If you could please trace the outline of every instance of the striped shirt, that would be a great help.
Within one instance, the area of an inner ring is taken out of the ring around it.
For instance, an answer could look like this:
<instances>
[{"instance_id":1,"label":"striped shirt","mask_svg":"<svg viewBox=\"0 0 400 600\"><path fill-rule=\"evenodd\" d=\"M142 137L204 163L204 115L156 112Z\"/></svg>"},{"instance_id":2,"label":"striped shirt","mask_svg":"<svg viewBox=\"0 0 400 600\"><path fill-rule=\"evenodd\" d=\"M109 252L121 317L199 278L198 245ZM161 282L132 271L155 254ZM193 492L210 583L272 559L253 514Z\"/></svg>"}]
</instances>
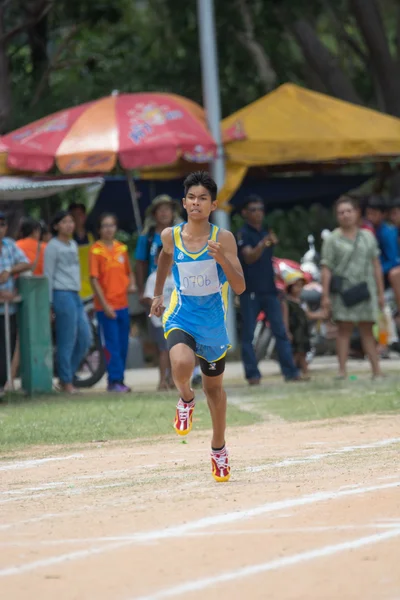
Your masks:
<instances>
[{"instance_id":1,"label":"striped shirt","mask_svg":"<svg viewBox=\"0 0 400 600\"><path fill-rule=\"evenodd\" d=\"M11 238L3 238L0 243L0 273L7 269L11 269L16 265L22 263L29 263L28 259L22 251ZM15 280L13 276L10 276L6 282L0 285L0 291L8 291L13 292L15 289ZM0 303L0 315L4 315L4 305ZM11 304L10 313L14 313L17 308Z\"/></svg>"}]
</instances>

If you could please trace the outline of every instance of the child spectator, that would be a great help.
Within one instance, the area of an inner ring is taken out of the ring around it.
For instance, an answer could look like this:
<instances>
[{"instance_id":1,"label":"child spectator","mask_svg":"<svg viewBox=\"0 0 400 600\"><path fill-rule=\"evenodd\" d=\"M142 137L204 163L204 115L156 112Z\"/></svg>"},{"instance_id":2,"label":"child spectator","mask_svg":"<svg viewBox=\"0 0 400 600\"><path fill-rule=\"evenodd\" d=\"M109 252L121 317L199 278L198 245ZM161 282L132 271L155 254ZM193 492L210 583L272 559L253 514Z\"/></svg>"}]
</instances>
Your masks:
<instances>
[{"instance_id":1,"label":"child spectator","mask_svg":"<svg viewBox=\"0 0 400 600\"><path fill-rule=\"evenodd\" d=\"M129 343L130 321L128 302L128 293L136 290L135 283L129 260L128 249L126 245L116 240L115 235L117 231L117 220L114 214L104 213L99 220L99 240L90 248L89 259L89 271L94 294L94 301L102 337L104 341L108 375L108 391L118 393L130 393L130 388L124 384L124 375Z\"/></svg>"},{"instance_id":2,"label":"child spectator","mask_svg":"<svg viewBox=\"0 0 400 600\"><path fill-rule=\"evenodd\" d=\"M308 317L306 312L301 305L301 293L306 282L304 276L299 270L288 274L285 279L287 311L284 311L284 315L289 338L291 342L295 364L301 371L303 379L309 380L308 366L306 358L307 353L311 350Z\"/></svg>"},{"instance_id":3,"label":"child spectator","mask_svg":"<svg viewBox=\"0 0 400 600\"><path fill-rule=\"evenodd\" d=\"M152 338L157 346L159 358L160 382L159 380L158 390L166 390L174 388L171 375L171 370L167 342L164 336L164 331L162 323L162 317L150 316L150 329ZM143 297L143 301L151 308L154 295L157 271L153 271L147 279ZM174 287L174 282L171 269L166 280L163 293L165 305L168 306ZM155 261L157 267L158 262L158 258L162 248L161 246L157 252Z\"/></svg>"},{"instance_id":4,"label":"child spectator","mask_svg":"<svg viewBox=\"0 0 400 600\"><path fill-rule=\"evenodd\" d=\"M31 265L31 274L38 276L43 276L44 270L44 252L47 244L41 241L42 228L40 222L30 217L22 219L20 227L20 237L16 243L16 244L24 253Z\"/></svg>"}]
</instances>

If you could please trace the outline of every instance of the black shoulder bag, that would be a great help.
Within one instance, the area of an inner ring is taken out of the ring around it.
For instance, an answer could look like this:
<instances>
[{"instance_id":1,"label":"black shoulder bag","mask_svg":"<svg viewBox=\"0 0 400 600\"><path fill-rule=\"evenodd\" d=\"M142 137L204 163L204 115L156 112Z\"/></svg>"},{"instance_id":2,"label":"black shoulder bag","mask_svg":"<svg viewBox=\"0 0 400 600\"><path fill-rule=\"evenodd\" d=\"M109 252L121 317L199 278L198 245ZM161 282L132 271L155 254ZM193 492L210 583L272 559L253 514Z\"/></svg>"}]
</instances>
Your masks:
<instances>
[{"instance_id":1,"label":"black shoulder bag","mask_svg":"<svg viewBox=\"0 0 400 600\"><path fill-rule=\"evenodd\" d=\"M330 288L331 294L340 294L344 305L349 308L370 299L370 294L366 280L343 291L343 285L347 278L337 275L332 275ZM360 232L358 232L354 246L344 269L346 271L354 255L360 236ZM368 265L368 257L367 259L365 273L366 273Z\"/></svg>"}]
</instances>

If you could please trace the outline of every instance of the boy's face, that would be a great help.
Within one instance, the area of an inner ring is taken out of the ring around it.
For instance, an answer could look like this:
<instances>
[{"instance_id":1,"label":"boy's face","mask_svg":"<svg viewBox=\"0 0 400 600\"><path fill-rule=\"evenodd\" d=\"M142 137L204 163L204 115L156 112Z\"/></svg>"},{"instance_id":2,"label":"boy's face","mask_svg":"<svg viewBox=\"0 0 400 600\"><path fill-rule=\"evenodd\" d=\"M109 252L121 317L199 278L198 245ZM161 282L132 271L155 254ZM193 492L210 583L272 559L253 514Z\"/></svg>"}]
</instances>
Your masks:
<instances>
[{"instance_id":1,"label":"boy's face","mask_svg":"<svg viewBox=\"0 0 400 600\"><path fill-rule=\"evenodd\" d=\"M376 227L378 227L383 222L385 218L385 213L380 210L375 208L367 207L366 212L366 218Z\"/></svg>"},{"instance_id":2,"label":"boy's face","mask_svg":"<svg viewBox=\"0 0 400 600\"><path fill-rule=\"evenodd\" d=\"M397 227L400 227L400 207L395 207L391 209L389 214L391 222Z\"/></svg>"},{"instance_id":3,"label":"boy's face","mask_svg":"<svg viewBox=\"0 0 400 600\"><path fill-rule=\"evenodd\" d=\"M189 188L185 198L183 198L183 205L188 214L188 218L196 220L208 219L209 215L217 208L217 202L212 200L210 193L206 188L201 185L197 185Z\"/></svg>"}]
</instances>

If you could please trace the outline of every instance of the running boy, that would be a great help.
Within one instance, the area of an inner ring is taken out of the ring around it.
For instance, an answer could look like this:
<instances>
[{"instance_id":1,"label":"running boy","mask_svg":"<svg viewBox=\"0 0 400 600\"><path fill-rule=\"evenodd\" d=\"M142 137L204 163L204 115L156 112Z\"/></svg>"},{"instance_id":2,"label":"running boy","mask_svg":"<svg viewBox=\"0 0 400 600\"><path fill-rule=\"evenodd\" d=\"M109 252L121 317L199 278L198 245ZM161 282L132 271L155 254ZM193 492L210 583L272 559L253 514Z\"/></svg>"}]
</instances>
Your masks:
<instances>
[{"instance_id":1,"label":"running boy","mask_svg":"<svg viewBox=\"0 0 400 600\"><path fill-rule=\"evenodd\" d=\"M174 428L178 435L186 435L191 431L195 402L194 393L189 384L195 363L195 356L199 356L202 373L203 385L211 416L213 429L211 455L212 473L215 481L228 481L230 474L228 454L225 444L226 410L227 405L226 394L222 386L226 355L229 345L225 322L229 284L237 295L245 290L244 276L237 254L236 241L231 232L220 229L209 222L210 215L217 207L217 185L207 172L200 171L190 174L184 182L185 195L183 205L188 215L188 222L164 230L161 235L163 248L159 257L156 283L150 315L161 316L165 309L162 292L171 264L175 283L175 288L168 308L163 317L164 330L170 355L173 379L180 395L176 410Z\"/></svg>"}]
</instances>

